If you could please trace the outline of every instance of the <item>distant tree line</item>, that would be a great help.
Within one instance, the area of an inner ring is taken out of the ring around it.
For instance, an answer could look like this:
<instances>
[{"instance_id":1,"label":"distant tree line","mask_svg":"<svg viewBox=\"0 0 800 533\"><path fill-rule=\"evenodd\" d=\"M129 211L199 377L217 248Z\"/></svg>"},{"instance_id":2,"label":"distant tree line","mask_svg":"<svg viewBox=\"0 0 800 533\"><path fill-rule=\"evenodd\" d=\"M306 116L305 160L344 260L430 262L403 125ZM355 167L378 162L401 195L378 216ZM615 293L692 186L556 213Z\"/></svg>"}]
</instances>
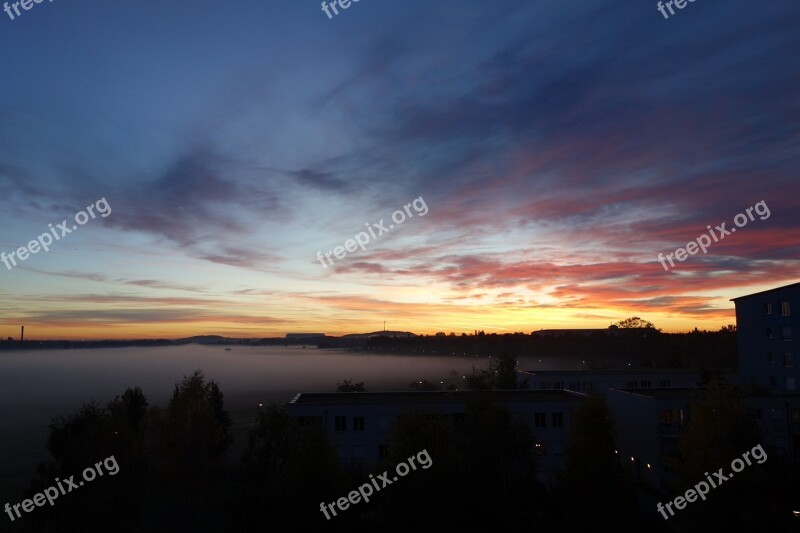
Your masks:
<instances>
[{"instance_id":1,"label":"distant tree line","mask_svg":"<svg viewBox=\"0 0 800 533\"><path fill-rule=\"evenodd\" d=\"M409 338L373 337L364 341L363 349L374 352L428 356L484 357L505 352L517 358L557 358L562 361L575 363L577 368L582 361L588 362L579 368L598 369L627 367L631 361L636 367L670 369L710 367L738 368L736 326L726 326L717 331L693 331L689 333L663 333L652 324L637 317L632 317L607 330L592 332L566 332L557 334L521 333L459 335L420 336Z\"/></svg>"}]
</instances>

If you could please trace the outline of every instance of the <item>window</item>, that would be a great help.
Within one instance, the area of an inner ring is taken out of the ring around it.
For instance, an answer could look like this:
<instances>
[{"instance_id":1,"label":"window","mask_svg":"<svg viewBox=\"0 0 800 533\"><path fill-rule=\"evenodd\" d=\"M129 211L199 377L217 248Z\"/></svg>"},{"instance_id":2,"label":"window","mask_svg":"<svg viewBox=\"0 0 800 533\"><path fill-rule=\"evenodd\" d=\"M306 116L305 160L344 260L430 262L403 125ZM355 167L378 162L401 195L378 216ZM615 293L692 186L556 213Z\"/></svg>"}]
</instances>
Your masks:
<instances>
[{"instance_id":1,"label":"window","mask_svg":"<svg viewBox=\"0 0 800 533\"><path fill-rule=\"evenodd\" d=\"M541 382L540 389L545 390L549 389L549 382Z\"/></svg>"},{"instance_id":2,"label":"window","mask_svg":"<svg viewBox=\"0 0 800 533\"><path fill-rule=\"evenodd\" d=\"M795 381L794 377L786 377L785 380L786 390L795 390Z\"/></svg>"},{"instance_id":3,"label":"window","mask_svg":"<svg viewBox=\"0 0 800 533\"><path fill-rule=\"evenodd\" d=\"M364 431L364 417L362 416L354 416L353 419L353 430L356 431Z\"/></svg>"},{"instance_id":4,"label":"window","mask_svg":"<svg viewBox=\"0 0 800 533\"><path fill-rule=\"evenodd\" d=\"M782 301L781 304L781 315L784 316L789 316L790 314L790 305L789 301Z\"/></svg>"},{"instance_id":5,"label":"window","mask_svg":"<svg viewBox=\"0 0 800 533\"><path fill-rule=\"evenodd\" d=\"M582 390L585 391L591 391L592 387L592 383L589 381L583 381L582 384Z\"/></svg>"},{"instance_id":6,"label":"window","mask_svg":"<svg viewBox=\"0 0 800 533\"><path fill-rule=\"evenodd\" d=\"M765 314L772 314L773 312L772 303L766 303L764 304Z\"/></svg>"},{"instance_id":7,"label":"window","mask_svg":"<svg viewBox=\"0 0 800 533\"><path fill-rule=\"evenodd\" d=\"M384 444L380 444L378 448L378 455L379 459L387 459L388 457L388 446Z\"/></svg>"},{"instance_id":8,"label":"window","mask_svg":"<svg viewBox=\"0 0 800 533\"><path fill-rule=\"evenodd\" d=\"M552 413L552 426L555 427L563 427L563 413L559 412L555 413Z\"/></svg>"},{"instance_id":9,"label":"window","mask_svg":"<svg viewBox=\"0 0 800 533\"><path fill-rule=\"evenodd\" d=\"M335 431L340 432L346 431L346 423L347 417L345 416L336 416L335 419Z\"/></svg>"},{"instance_id":10,"label":"window","mask_svg":"<svg viewBox=\"0 0 800 533\"><path fill-rule=\"evenodd\" d=\"M651 383L650 380L641 380L640 384L641 388L649 388L651 387Z\"/></svg>"},{"instance_id":11,"label":"window","mask_svg":"<svg viewBox=\"0 0 800 533\"><path fill-rule=\"evenodd\" d=\"M542 428L546 427L546 414L544 413L535 413L535 424L534 424L536 428Z\"/></svg>"},{"instance_id":12,"label":"window","mask_svg":"<svg viewBox=\"0 0 800 533\"><path fill-rule=\"evenodd\" d=\"M563 386L563 382L557 381L553 383L553 388L557 390L560 390L564 388Z\"/></svg>"},{"instance_id":13,"label":"window","mask_svg":"<svg viewBox=\"0 0 800 533\"><path fill-rule=\"evenodd\" d=\"M774 376L770 376L769 379L769 383L770 387L774 388L777 387L777 382L775 377Z\"/></svg>"},{"instance_id":14,"label":"window","mask_svg":"<svg viewBox=\"0 0 800 533\"><path fill-rule=\"evenodd\" d=\"M769 327L767 327L766 330L766 334L767 338L773 338L773 328Z\"/></svg>"},{"instance_id":15,"label":"window","mask_svg":"<svg viewBox=\"0 0 800 533\"><path fill-rule=\"evenodd\" d=\"M625 388L633 389L637 388L637 382L634 380L629 380L627 383L627 387Z\"/></svg>"},{"instance_id":16,"label":"window","mask_svg":"<svg viewBox=\"0 0 800 533\"><path fill-rule=\"evenodd\" d=\"M772 351L768 351L767 353L767 357L768 363L775 363L774 355Z\"/></svg>"},{"instance_id":17,"label":"window","mask_svg":"<svg viewBox=\"0 0 800 533\"><path fill-rule=\"evenodd\" d=\"M782 360L783 358L783 366L788 367L793 367L793 357L792 353L791 353L785 352L787 353L783 353Z\"/></svg>"},{"instance_id":18,"label":"window","mask_svg":"<svg viewBox=\"0 0 800 533\"><path fill-rule=\"evenodd\" d=\"M660 383L660 388L670 388L671 386L671 384L669 380L661 380Z\"/></svg>"},{"instance_id":19,"label":"window","mask_svg":"<svg viewBox=\"0 0 800 533\"><path fill-rule=\"evenodd\" d=\"M784 340L792 340L792 334L791 327L785 326L781 328L781 339Z\"/></svg>"}]
</instances>

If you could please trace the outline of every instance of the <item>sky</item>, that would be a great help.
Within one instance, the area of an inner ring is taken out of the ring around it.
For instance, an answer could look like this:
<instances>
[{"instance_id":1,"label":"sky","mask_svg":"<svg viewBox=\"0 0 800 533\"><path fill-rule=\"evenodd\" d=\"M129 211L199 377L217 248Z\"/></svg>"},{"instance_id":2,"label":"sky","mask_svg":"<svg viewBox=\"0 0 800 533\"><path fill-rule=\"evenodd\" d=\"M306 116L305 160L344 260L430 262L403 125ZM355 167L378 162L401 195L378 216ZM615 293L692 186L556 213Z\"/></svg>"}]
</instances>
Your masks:
<instances>
[{"instance_id":1,"label":"sky","mask_svg":"<svg viewBox=\"0 0 800 533\"><path fill-rule=\"evenodd\" d=\"M35 4L17 17L0 12L0 249L7 256L53 229L60 239L8 267L0 262L0 336L18 336L22 324L29 339L174 338L204 334L244 337L282 336L289 332L358 333L386 329L417 332L527 332L550 328L602 328L630 316L640 316L668 332L718 328L736 322L731 298L799 281L800 256L800 4L793 0L696 1L665 19L653 1L362 0L329 19L317 1L57 0ZM730 233L680 261L676 251L723 223ZM95 216L75 225L75 215L94 205Z\"/></svg>"}]
</instances>

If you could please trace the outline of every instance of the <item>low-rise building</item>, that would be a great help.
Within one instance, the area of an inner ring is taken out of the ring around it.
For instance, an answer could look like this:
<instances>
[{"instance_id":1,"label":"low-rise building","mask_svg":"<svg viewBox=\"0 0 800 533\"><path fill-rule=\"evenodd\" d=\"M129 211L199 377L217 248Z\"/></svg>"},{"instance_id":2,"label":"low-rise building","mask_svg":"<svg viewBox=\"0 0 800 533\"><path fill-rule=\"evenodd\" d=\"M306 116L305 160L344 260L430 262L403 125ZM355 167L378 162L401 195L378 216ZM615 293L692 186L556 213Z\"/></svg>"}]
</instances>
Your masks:
<instances>
[{"instance_id":1,"label":"low-rise building","mask_svg":"<svg viewBox=\"0 0 800 533\"><path fill-rule=\"evenodd\" d=\"M537 390L564 389L589 394L605 395L608 389L654 389L695 388L700 378L700 371L695 369L619 369L615 370L530 371L517 371L517 379L519 386ZM726 384L734 385L738 383L738 374L731 369L720 373Z\"/></svg>"},{"instance_id":2,"label":"low-rise building","mask_svg":"<svg viewBox=\"0 0 800 533\"><path fill-rule=\"evenodd\" d=\"M341 459L347 462L371 466L387 456L389 435L395 421L404 414L415 411L438 414L452 421L456 426L465 422L465 402L477 393L470 391L413 391L406 392L322 393L299 393L289 404L289 412L301 424L320 424L326 429ZM492 392L494 399L529 424L536 438L536 450L539 455L540 480L547 481L556 470L564 468L564 460L566 436L571 425L571 411L587 397L578 393L560 390L537 391L529 390L499 390Z\"/></svg>"}]
</instances>

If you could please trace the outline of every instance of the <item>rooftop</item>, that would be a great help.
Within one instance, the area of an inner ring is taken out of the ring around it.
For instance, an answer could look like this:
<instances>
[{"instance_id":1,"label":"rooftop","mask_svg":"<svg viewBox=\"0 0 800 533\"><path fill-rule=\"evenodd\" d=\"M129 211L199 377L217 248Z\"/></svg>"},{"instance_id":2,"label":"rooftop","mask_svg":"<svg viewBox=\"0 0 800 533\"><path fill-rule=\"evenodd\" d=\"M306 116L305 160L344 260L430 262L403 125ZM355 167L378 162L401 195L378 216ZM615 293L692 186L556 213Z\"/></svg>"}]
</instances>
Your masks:
<instances>
[{"instance_id":1,"label":"rooftop","mask_svg":"<svg viewBox=\"0 0 800 533\"><path fill-rule=\"evenodd\" d=\"M463 402L473 397L477 397L482 393L474 391L399 391L397 392L346 392L324 393L298 393L289 404L296 405L337 404L422 404ZM528 402L583 399L585 395L576 392L563 390L542 390L516 389L514 390L501 390L491 391L492 396L497 400L504 402L524 401Z\"/></svg>"},{"instance_id":2,"label":"rooftop","mask_svg":"<svg viewBox=\"0 0 800 533\"><path fill-rule=\"evenodd\" d=\"M609 389L612 390L648 397L664 399L683 399L681 398L692 399L697 398L701 390L693 388L662 388L634 389L618 388L616 389Z\"/></svg>"},{"instance_id":3,"label":"rooftop","mask_svg":"<svg viewBox=\"0 0 800 533\"><path fill-rule=\"evenodd\" d=\"M791 288L795 288L800 287L800 282L787 285L750 294L730 299L735 302L735 301L766 294L783 290Z\"/></svg>"},{"instance_id":4,"label":"rooftop","mask_svg":"<svg viewBox=\"0 0 800 533\"><path fill-rule=\"evenodd\" d=\"M553 375L572 375L577 376L608 375L618 374L633 375L647 375L663 373L668 374L700 375L702 369L664 369L642 368L621 368L617 369L557 370L518 370L518 372L533 375L540 375L544 376ZM722 374L736 374L735 369L722 369Z\"/></svg>"}]
</instances>

